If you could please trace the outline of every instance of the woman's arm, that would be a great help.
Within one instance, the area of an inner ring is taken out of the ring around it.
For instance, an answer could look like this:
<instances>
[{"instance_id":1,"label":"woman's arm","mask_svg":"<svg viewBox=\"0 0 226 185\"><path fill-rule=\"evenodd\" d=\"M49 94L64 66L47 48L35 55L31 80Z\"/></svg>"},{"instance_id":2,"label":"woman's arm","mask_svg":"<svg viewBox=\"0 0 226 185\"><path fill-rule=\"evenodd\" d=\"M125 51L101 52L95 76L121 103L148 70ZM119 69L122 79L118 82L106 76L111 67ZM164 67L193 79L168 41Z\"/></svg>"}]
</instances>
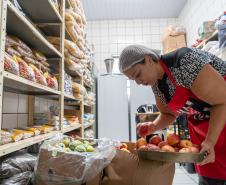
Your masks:
<instances>
[{"instance_id":1,"label":"woman's arm","mask_svg":"<svg viewBox=\"0 0 226 185\"><path fill-rule=\"evenodd\" d=\"M173 122L176 118L176 117L173 112L170 111L167 106L162 104L158 98L156 98L156 104L160 112L160 114L153 122L139 123L137 126L137 130L138 134L142 137L144 137L151 134L156 131L165 128Z\"/></svg>"},{"instance_id":2,"label":"woman's arm","mask_svg":"<svg viewBox=\"0 0 226 185\"><path fill-rule=\"evenodd\" d=\"M167 106L168 105L163 105L159 99L160 98L156 98L156 104L160 112L160 115L151 123L155 125L155 131L160 130L166 128L166 127L174 122L176 118L176 115L171 111L169 109Z\"/></svg>"},{"instance_id":3,"label":"woman's arm","mask_svg":"<svg viewBox=\"0 0 226 185\"><path fill-rule=\"evenodd\" d=\"M205 140L203 144L203 148L211 148L209 149L214 148L215 145L225 125L226 121L226 83L224 79L211 65L207 64L206 64L197 76L192 85L191 90L193 93L195 95L200 99L206 102L212 106L210 117L208 132ZM207 160L206 163L215 161L214 160L214 158Z\"/></svg>"}]
</instances>

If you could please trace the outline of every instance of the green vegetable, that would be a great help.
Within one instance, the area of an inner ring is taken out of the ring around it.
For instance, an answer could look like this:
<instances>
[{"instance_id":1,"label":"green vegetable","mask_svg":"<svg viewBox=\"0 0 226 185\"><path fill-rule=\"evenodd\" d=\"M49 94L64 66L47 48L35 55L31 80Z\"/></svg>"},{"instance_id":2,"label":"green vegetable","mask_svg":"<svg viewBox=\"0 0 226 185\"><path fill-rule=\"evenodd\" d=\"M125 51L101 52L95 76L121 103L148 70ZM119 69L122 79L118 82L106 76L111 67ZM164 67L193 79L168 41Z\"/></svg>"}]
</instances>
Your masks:
<instances>
[{"instance_id":1,"label":"green vegetable","mask_svg":"<svg viewBox=\"0 0 226 185\"><path fill-rule=\"evenodd\" d=\"M85 146L81 145L77 145L79 146L76 146L75 150L79 152L86 152L86 150Z\"/></svg>"},{"instance_id":2,"label":"green vegetable","mask_svg":"<svg viewBox=\"0 0 226 185\"><path fill-rule=\"evenodd\" d=\"M89 144L86 148L86 151L89 152L94 152L94 148L90 145Z\"/></svg>"}]
</instances>

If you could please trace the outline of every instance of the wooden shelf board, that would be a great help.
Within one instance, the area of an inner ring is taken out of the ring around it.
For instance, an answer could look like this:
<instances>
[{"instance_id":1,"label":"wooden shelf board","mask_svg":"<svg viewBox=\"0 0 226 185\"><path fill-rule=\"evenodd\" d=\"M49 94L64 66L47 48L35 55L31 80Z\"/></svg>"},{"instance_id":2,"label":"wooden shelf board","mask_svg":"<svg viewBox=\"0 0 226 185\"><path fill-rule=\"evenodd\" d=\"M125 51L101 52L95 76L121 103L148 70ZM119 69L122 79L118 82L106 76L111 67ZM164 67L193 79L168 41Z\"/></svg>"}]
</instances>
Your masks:
<instances>
[{"instance_id":1,"label":"wooden shelf board","mask_svg":"<svg viewBox=\"0 0 226 185\"><path fill-rule=\"evenodd\" d=\"M75 130L80 129L81 128L81 124L77 124L77 125L69 127L65 129L64 128L62 132L65 133Z\"/></svg>"},{"instance_id":2,"label":"wooden shelf board","mask_svg":"<svg viewBox=\"0 0 226 185\"><path fill-rule=\"evenodd\" d=\"M0 156L4 156L5 155L13 152L27 147L37 143L41 142L54 136L58 133L60 132L58 131L54 131L46 134L43 134L29 138L15 142L3 145L0 146Z\"/></svg>"},{"instance_id":3,"label":"wooden shelf board","mask_svg":"<svg viewBox=\"0 0 226 185\"><path fill-rule=\"evenodd\" d=\"M16 75L12 74L8 72L4 71L4 90L7 91L17 93L32 95L59 95L61 94L60 91L55 90L32 81L28 80Z\"/></svg>"}]
</instances>

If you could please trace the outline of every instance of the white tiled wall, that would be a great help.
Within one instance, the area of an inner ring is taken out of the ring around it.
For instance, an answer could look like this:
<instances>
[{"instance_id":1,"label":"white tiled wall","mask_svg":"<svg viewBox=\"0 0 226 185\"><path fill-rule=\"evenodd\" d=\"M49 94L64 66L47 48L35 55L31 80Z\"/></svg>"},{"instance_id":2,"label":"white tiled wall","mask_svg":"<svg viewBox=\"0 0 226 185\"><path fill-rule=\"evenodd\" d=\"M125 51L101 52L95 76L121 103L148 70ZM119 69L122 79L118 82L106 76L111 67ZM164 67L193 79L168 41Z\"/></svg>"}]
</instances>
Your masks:
<instances>
[{"instance_id":1,"label":"white tiled wall","mask_svg":"<svg viewBox=\"0 0 226 185\"><path fill-rule=\"evenodd\" d=\"M164 30L167 25L172 24L177 24L178 19L174 18L163 18L159 19L148 19L126 20L120 20L98 21L89 21L87 25L87 37L90 42L94 45L95 49L95 62L101 74L106 72L105 68L104 59L109 58L113 55L119 55L123 48L131 44L142 44L154 49L161 49L160 37Z\"/></svg>"},{"instance_id":2,"label":"white tiled wall","mask_svg":"<svg viewBox=\"0 0 226 185\"><path fill-rule=\"evenodd\" d=\"M201 24L204 21L209 20L213 20L216 18L225 11L226 11L226 0L204 0L206 1L200 0L188 0L186 4L181 12L179 16L179 22L184 26L185 26L187 33L187 42L188 46L192 45L198 37L198 28Z\"/></svg>"},{"instance_id":3,"label":"white tiled wall","mask_svg":"<svg viewBox=\"0 0 226 185\"><path fill-rule=\"evenodd\" d=\"M2 128L8 128L10 129L18 127L22 127L27 125L28 115L28 96L24 95L6 92L4 92L3 99L3 111L2 124Z\"/></svg>"},{"instance_id":4,"label":"white tiled wall","mask_svg":"<svg viewBox=\"0 0 226 185\"><path fill-rule=\"evenodd\" d=\"M12 129L18 127L24 127L28 125L28 96L26 95L4 92L3 103L3 111L2 124L2 128L7 128ZM57 101L40 98L36 97L35 102L35 112L38 113L44 113L49 112L49 107L54 104L58 104L58 102Z\"/></svg>"}]
</instances>

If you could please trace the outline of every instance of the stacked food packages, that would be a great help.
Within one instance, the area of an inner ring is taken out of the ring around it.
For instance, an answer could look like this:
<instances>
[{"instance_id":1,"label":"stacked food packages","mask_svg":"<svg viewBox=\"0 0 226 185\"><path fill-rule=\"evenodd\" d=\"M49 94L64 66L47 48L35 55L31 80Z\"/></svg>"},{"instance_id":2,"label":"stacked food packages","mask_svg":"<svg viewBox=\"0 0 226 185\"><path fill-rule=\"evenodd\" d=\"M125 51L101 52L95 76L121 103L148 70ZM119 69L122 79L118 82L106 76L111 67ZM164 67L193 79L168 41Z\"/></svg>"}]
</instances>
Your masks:
<instances>
[{"instance_id":1,"label":"stacked food packages","mask_svg":"<svg viewBox=\"0 0 226 185\"><path fill-rule=\"evenodd\" d=\"M48 125L43 125L39 126L33 126L22 128L8 129L4 129L0 130L0 145L9 144L7 143L15 142L32 137L42 134L45 134L50 132L54 130L54 128L52 126Z\"/></svg>"},{"instance_id":2,"label":"stacked food packages","mask_svg":"<svg viewBox=\"0 0 226 185\"><path fill-rule=\"evenodd\" d=\"M89 91L84 98L85 103L89 105L94 105L95 103L95 94L94 93Z\"/></svg>"},{"instance_id":3,"label":"stacked food packages","mask_svg":"<svg viewBox=\"0 0 226 185\"><path fill-rule=\"evenodd\" d=\"M28 47L25 43L18 38L14 36L10 35L7 35L6 38L5 54L4 63L4 69L9 72L22 77L31 81L36 82L42 85L47 86L56 90L58 90L58 83L56 78L50 74L50 66L47 61L46 57L41 53Z\"/></svg>"},{"instance_id":4,"label":"stacked food packages","mask_svg":"<svg viewBox=\"0 0 226 185\"><path fill-rule=\"evenodd\" d=\"M73 95L72 86L72 77L66 73L64 73L64 90L65 94L69 95Z\"/></svg>"},{"instance_id":5,"label":"stacked food packages","mask_svg":"<svg viewBox=\"0 0 226 185\"><path fill-rule=\"evenodd\" d=\"M95 118L94 114L86 113L88 114L84 114L83 117L83 122L84 126L92 124L94 124L95 120Z\"/></svg>"},{"instance_id":6,"label":"stacked food packages","mask_svg":"<svg viewBox=\"0 0 226 185\"><path fill-rule=\"evenodd\" d=\"M74 97L78 99L82 99L83 97L87 95L87 91L86 90L81 84L74 82L72 82L72 88Z\"/></svg>"},{"instance_id":7,"label":"stacked food packages","mask_svg":"<svg viewBox=\"0 0 226 185\"><path fill-rule=\"evenodd\" d=\"M77 116L69 115L65 115L65 117L68 122L71 126L79 124L79 118Z\"/></svg>"}]
</instances>

